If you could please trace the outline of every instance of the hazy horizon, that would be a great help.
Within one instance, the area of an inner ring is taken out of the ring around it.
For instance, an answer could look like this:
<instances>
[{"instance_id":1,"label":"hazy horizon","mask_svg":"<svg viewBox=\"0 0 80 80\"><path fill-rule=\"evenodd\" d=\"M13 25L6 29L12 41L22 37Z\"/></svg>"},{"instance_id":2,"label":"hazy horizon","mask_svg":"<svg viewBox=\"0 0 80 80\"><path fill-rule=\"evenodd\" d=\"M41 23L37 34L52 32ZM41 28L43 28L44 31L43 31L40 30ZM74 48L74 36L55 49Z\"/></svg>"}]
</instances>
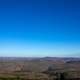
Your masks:
<instances>
[{"instance_id":1,"label":"hazy horizon","mask_svg":"<svg viewBox=\"0 0 80 80\"><path fill-rule=\"evenodd\" d=\"M0 56L5 57L15 57L47 57L45 56L53 57L80 57L80 19L80 1L78 0L0 0L0 38Z\"/></svg>"}]
</instances>

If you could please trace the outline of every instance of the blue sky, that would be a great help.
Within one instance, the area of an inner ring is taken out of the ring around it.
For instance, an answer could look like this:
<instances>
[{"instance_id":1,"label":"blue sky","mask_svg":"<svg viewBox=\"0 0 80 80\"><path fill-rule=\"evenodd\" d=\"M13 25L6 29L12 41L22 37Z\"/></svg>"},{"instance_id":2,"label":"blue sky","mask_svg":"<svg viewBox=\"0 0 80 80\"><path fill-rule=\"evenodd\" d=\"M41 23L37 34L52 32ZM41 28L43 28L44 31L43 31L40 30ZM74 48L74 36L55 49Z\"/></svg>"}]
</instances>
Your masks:
<instances>
[{"instance_id":1,"label":"blue sky","mask_svg":"<svg viewBox=\"0 0 80 80\"><path fill-rule=\"evenodd\" d=\"M35 57L51 56L55 57L80 57L80 19L80 1L78 0L0 0L0 56L10 56Z\"/></svg>"}]
</instances>

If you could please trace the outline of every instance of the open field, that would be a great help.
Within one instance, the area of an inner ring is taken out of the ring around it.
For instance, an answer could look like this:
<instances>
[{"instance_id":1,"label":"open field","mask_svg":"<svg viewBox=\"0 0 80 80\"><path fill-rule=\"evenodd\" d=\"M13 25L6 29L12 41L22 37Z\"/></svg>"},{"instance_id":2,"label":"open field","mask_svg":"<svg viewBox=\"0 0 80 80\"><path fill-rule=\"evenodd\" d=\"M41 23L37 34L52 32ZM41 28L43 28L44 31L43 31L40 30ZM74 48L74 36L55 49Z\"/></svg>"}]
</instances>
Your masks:
<instances>
[{"instance_id":1,"label":"open field","mask_svg":"<svg viewBox=\"0 0 80 80\"><path fill-rule=\"evenodd\" d=\"M46 57L44 58L0 58L0 80L80 80L80 59L78 58L54 58Z\"/></svg>"}]
</instances>

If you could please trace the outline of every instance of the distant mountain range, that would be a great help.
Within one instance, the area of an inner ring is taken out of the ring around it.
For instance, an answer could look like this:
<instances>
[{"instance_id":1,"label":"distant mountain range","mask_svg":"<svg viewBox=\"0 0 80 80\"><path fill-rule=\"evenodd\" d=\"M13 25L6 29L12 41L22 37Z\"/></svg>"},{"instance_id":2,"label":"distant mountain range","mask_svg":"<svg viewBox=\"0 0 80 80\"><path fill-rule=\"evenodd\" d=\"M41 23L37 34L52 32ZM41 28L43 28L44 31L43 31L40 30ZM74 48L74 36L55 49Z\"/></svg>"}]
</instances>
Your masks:
<instances>
[{"instance_id":1,"label":"distant mountain range","mask_svg":"<svg viewBox=\"0 0 80 80\"><path fill-rule=\"evenodd\" d=\"M44 61L48 60L46 61L54 61L59 60L67 62L70 61L80 61L80 58L70 57L0 57L0 61L12 61L17 60L18 61L22 61L31 60L29 61L34 60L32 61L36 60L35 61L37 60Z\"/></svg>"}]
</instances>

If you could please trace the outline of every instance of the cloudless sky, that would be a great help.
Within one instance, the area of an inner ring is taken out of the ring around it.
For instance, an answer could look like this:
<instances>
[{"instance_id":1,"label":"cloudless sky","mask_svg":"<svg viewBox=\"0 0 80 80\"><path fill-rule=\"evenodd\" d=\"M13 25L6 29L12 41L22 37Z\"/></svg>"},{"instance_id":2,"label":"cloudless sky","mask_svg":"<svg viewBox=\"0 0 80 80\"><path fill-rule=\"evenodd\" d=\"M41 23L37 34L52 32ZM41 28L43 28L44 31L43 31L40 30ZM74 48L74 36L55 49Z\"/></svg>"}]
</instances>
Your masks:
<instances>
[{"instance_id":1,"label":"cloudless sky","mask_svg":"<svg viewBox=\"0 0 80 80\"><path fill-rule=\"evenodd\" d=\"M7 56L30 57L42 57L46 56L61 57L80 57L80 0L0 0L0 56Z\"/></svg>"}]
</instances>

